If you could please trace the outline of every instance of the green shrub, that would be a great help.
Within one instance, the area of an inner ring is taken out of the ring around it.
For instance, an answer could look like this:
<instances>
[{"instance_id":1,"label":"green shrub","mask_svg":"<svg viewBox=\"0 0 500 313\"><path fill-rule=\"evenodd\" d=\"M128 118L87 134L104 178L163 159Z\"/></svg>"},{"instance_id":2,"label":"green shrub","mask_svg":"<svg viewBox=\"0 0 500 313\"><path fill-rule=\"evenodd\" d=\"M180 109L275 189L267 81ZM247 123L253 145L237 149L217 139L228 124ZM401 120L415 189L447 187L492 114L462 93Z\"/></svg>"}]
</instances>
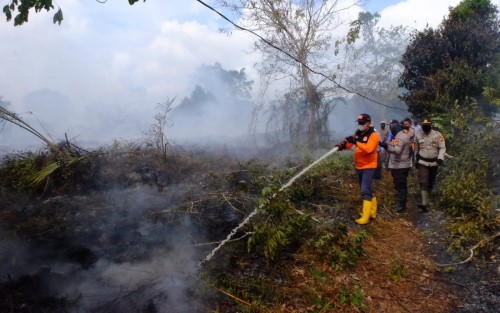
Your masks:
<instances>
[{"instance_id":1,"label":"green shrub","mask_svg":"<svg viewBox=\"0 0 500 313\"><path fill-rule=\"evenodd\" d=\"M253 233L249 238L247 243L249 252L254 248L260 248L266 258L271 260L276 258L284 249L298 242L303 235L310 229L310 216L306 214L301 215L297 211L294 205L284 197L284 193L277 194L273 197L269 198L270 194L274 194L274 189L268 186L263 189L262 194L266 202L261 204L257 217L253 223Z\"/></svg>"},{"instance_id":2,"label":"green shrub","mask_svg":"<svg viewBox=\"0 0 500 313\"><path fill-rule=\"evenodd\" d=\"M350 288L343 285L342 285L339 292L338 299L341 304L346 304L354 306L358 308L362 308L363 306L363 293L361 288L359 285L355 285L354 288Z\"/></svg>"},{"instance_id":3,"label":"green shrub","mask_svg":"<svg viewBox=\"0 0 500 313\"><path fill-rule=\"evenodd\" d=\"M499 151L498 134L498 124L493 121L491 117L483 114L475 101L468 99L463 104L455 103L454 109L436 119L441 132L445 135L447 142L447 150L454 158L445 162L445 166L440 169L440 182L437 189L439 194L438 201L438 207L443 209L452 219L450 230L451 238L450 250L462 250L466 246L485 238L496 226L495 206L497 206L498 197L493 194L490 184L498 179L499 167L497 160L497 155Z\"/></svg>"},{"instance_id":4,"label":"green shrub","mask_svg":"<svg viewBox=\"0 0 500 313\"><path fill-rule=\"evenodd\" d=\"M406 277L408 273L407 272L404 266L404 265L403 261L399 259L392 260L389 266L389 274L390 278L394 281L398 281L401 277Z\"/></svg>"},{"instance_id":5,"label":"green shrub","mask_svg":"<svg viewBox=\"0 0 500 313\"><path fill-rule=\"evenodd\" d=\"M309 241L309 245L313 246L321 257L331 264L332 268L339 270L351 267L354 265L358 257L363 255L362 242L367 238L368 234L365 230L361 230L353 235L349 234L347 226L345 224L341 224L332 232L326 232Z\"/></svg>"}]
</instances>

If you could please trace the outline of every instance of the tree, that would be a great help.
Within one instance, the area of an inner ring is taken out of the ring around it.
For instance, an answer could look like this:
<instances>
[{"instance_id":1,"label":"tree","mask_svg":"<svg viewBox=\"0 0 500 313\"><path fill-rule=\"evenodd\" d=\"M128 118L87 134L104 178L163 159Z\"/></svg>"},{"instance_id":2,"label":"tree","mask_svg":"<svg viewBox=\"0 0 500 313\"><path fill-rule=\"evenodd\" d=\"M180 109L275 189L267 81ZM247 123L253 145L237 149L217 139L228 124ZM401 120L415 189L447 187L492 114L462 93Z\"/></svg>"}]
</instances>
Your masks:
<instances>
[{"instance_id":1,"label":"tree","mask_svg":"<svg viewBox=\"0 0 500 313\"><path fill-rule=\"evenodd\" d=\"M348 34L346 51L348 72L345 74L347 83L350 89L359 91L362 94L383 103L395 103L390 106L401 106L400 110L393 109L390 114L400 114L402 110L406 111L406 107L400 101L396 101L399 93L398 84L399 77L404 69L400 62L401 58L410 39L408 29L402 26L392 26L388 29L378 26L380 14L372 14L368 12L360 12L357 20L351 23L351 28ZM387 107L381 106L382 111L380 115L385 117Z\"/></svg>"},{"instance_id":2,"label":"tree","mask_svg":"<svg viewBox=\"0 0 500 313\"><path fill-rule=\"evenodd\" d=\"M185 97L181 102L174 110L175 114L193 115L197 116L202 114L202 108L205 104L216 102L216 97L209 92L205 91L206 90L197 84L189 97Z\"/></svg>"},{"instance_id":3,"label":"tree","mask_svg":"<svg viewBox=\"0 0 500 313\"><path fill-rule=\"evenodd\" d=\"M192 76L194 88L189 97L183 98L179 105L172 110L172 119L175 124L172 130L175 136L199 140L203 137L218 140L225 136L237 136L248 133L248 129L254 104L251 98L251 93L253 81L248 79L244 68L240 70L225 70L219 62L212 65L201 65ZM193 129L197 130L195 135Z\"/></svg>"},{"instance_id":4,"label":"tree","mask_svg":"<svg viewBox=\"0 0 500 313\"><path fill-rule=\"evenodd\" d=\"M486 103L484 93L486 89L490 91L498 90L498 72L495 65L498 61L498 55L500 51L500 39L498 15L497 7L488 0L464 0L454 8L450 9L449 16L443 21L438 29L427 28L420 32L415 33L401 61L405 68L400 78L400 86L408 90L402 98L408 106L410 111L418 116L427 115L431 113L443 113L449 111L456 101L463 102L468 97L474 97L487 110L493 111L497 110L490 103Z\"/></svg>"},{"instance_id":5,"label":"tree","mask_svg":"<svg viewBox=\"0 0 500 313\"><path fill-rule=\"evenodd\" d=\"M300 117L307 120L307 141L310 146L317 145L321 130L317 126L317 122L323 118L320 114L320 104L316 93L334 92L332 86L326 86L327 79L313 77L310 67L319 69L329 77L335 78L334 72L328 69L334 68L331 57L339 50L329 51L333 43L333 31L339 27L342 23L339 12L345 8L339 7L339 0L306 0L302 1L286 0L265 0L255 1L239 0L229 1L217 0L221 5L235 10L241 14L241 22L250 28L258 31L263 40L255 41L255 50L264 54L264 61L260 63L258 68L263 78L262 81L270 82L287 79L289 83L289 88L284 94L300 94L299 90L301 90L308 108L307 115ZM339 39L335 43L340 44Z\"/></svg>"},{"instance_id":6,"label":"tree","mask_svg":"<svg viewBox=\"0 0 500 313\"><path fill-rule=\"evenodd\" d=\"M304 92L301 88L292 92L286 93L282 99L272 101L266 113L268 118L266 125L266 131L269 141L275 144L283 142L291 142L295 144L306 142L307 138L308 120L303 117L308 115L308 104L305 100ZM333 109L338 99L332 99L328 101L324 98L324 94L320 93L315 90L315 100L318 104L318 118L315 119L315 128L318 136L323 136L318 138L318 142L330 142L329 136L328 117Z\"/></svg>"},{"instance_id":7,"label":"tree","mask_svg":"<svg viewBox=\"0 0 500 313\"><path fill-rule=\"evenodd\" d=\"M51 0L11 0L11 3L3 7L3 11L6 17L7 21L10 21L15 14L14 21L14 26L18 26L22 25L26 22L28 22L29 13L34 9L36 14L37 13L43 10L50 11L55 9L54 6L55 1ZM53 17L54 24L57 23L60 25L63 19L63 14L61 9L59 8ZM128 0L129 4L132 5L140 0ZM95 0L100 2L100 0ZM144 2L147 0L143 0Z\"/></svg>"},{"instance_id":8,"label":"tree","mask_svg":"<svg viewBox=\"0 0 500 313\"><path fill-rule=\"evenodd\" d=\"M175 114L181 113L185 115L198 115L202 114L204 106L216 103L222 109L228 105L244 110L253 106L251 99L251 93L253 80L248 80L245 69L238 70L225 70L220 63L217 62L213 65L201 65L196 71L194 78L196 84L194 89L189 97L185 97L181 102L179 106L174 109Z\"/></svg>"},{"instance_id":9,"label":"tree","mask_svg":"<svg viewBox=\"0 0 500 313\"><path fill-rule=\"evenodd\" d=\"M167 98L165 102L157 104L157 108L158 112L154 115L155 123L156 124L152 124L150 130L150 134L152 138L157 151L165 161L167 157L167 153L168 141L166 134L166 129L172 126L172 122L169 116L169 114L172 109L172 105L176 98L171 99Z\"/></svg>"},{"instance_id":10,"label":"tree","mask_svg":"<svg viewBox=\"0 0 500 313\"><path fill-rule=\"evenodd\" d=\"M195 77L198 85L202 86L206 90L208 90L219 98L230 98L244 100L249 100L251 97L251 93L253 84L253 80L248 79L245 68L238 70L225 70L220 63L217 62L213 65L202 65L196 70Z\"/></svg>"}]
</instances>

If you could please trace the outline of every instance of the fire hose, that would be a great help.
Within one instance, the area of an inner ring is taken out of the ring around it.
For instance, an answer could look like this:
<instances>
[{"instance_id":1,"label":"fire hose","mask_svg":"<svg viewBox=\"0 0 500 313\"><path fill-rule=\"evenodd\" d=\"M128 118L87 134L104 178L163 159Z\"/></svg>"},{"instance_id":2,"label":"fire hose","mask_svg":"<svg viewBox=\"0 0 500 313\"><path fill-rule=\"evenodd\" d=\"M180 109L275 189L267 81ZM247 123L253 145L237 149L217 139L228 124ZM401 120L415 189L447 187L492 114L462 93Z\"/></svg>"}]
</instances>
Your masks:
<instances>
[{"instance_id":1,"label":"fire hose","mask_svg":"<svg viewBox=\"0 0 500 313\"><path fill-rule=\"evenodd\" d=\"M213 249L206 257L199 262L198 267L199 269L202 264L210 260L220 248L226 244L241 228L249 222L252 217L256 215L258 211L270 203L271 200L275 198L277 194L281 192L292 185L296 180L308 171L313 167L321 162L335 152L338 151L338 147L335 147L329 151L294 176L285 184L281 186L279 190L269 197L245 218L237 227L232 230L224 240L220 242L218 246ZM304 215L301 211L296 209L295 211L299 214Z\"/></svg>"}]
</instances>

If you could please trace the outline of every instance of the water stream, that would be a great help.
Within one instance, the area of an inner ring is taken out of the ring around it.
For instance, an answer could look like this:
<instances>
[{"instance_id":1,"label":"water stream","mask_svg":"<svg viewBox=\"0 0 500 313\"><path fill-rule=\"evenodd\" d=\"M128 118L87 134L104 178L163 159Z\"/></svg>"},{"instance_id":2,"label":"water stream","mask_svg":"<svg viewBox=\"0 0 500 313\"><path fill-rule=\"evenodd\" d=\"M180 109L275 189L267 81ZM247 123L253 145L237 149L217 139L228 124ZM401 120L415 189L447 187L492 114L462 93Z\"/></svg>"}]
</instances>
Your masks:
<instances>
[{"instance_id":1,"label":"water stream","mask_svg":"<svg viewBox=\"0 0 500 313\"><path fill-rule=\"evenodd\" d=\"M270 200L276 197L277 193L281 192L292 185L296 180L308 171L313 167L321 162L335 152L338 151L338 147L335 147L332 149L305 168L293 177L285 184L275 193L248 215L237 227L233 229L223 241L216 247L198 264L198 268L205 262L209 261L221 247L227 243L241 228L249 222L249 221L256 213L270 202ZM298 214L302 214L300 211L296 210Z\"/></svg>"}]
</instances>

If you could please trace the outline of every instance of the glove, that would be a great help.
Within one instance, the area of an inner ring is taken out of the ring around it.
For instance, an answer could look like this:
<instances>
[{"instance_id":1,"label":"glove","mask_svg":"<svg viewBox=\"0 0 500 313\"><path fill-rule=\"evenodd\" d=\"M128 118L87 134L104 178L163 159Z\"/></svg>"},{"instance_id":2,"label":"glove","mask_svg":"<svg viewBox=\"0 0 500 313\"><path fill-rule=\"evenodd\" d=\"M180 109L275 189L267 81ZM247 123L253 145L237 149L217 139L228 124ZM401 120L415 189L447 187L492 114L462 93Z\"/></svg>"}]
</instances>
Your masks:
<instances>
[{"instance_id":1,"label":"glove","mask_svg":"<svg viewBox=\"0 0 500 313\"><path fill-rule=\"evenodd\" d=\"M355 144L356 143L356 139L352 136L349 136L345 138L346 141L352 144Z\"/></svg>"},{"instance_id":2,"label":"glove","mask_svg":"<svg viewBox=\"0 0 500 313\"><path fill-rule=\"evenodd\" d=\"M379 146L380 146L385 149L387 150L388 149L388 145L386 141L381 142L383 141L379 142Z\"/></svg>"},{"instance_id":3,"label":"glove","mask_svg":"<svg viewBox=\"0 0 500 313\"><path fill-rule=\"evenodd\" d=\"M436 161L439 166L443 165L444 161L445 160L440 159L436 159L438 160Z\"/></svg>"},{"instance_id":4,"label":"glove","mask_svg":"<svg viewBox=\"0 0 500 313\"><path fill-rule=\"evenodd\" d=\"M338 146L338 151L341 151L346 148L345 143L346 142L343 142L336 145L337 148Z\"/></svg>"}]
</instances>

